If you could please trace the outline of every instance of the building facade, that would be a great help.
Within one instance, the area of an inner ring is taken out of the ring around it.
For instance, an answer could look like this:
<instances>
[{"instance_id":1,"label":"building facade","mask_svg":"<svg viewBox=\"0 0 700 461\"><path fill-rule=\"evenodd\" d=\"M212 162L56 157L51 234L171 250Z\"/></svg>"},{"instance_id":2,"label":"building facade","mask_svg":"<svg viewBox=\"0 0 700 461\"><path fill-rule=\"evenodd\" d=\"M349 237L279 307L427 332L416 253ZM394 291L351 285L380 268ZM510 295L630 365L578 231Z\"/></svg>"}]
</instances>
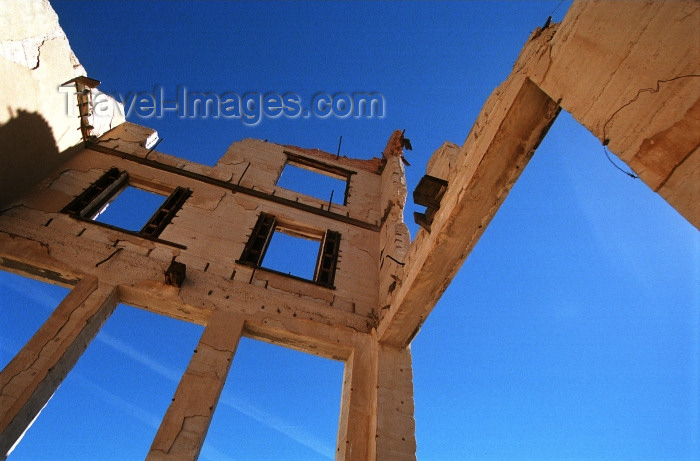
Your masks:
<instances>
[{"instance_id":1,"label":"building facade","mask_svg":"<svg viewBox=\"0 0 700 461\"><path fill-rule=\"evenodd\" d=\"M308 149L249 139L234 143L213 168L154 151L155 131L110 116L98 118L89 111L91 97L97 96L96 83L86 78L59 31L46 2L28 2L36 19L10 29L17 36L3 44L3 85L14 85L18 78L38 93L52 94L59 85L75 86L76 104L86 107L79 117L66 120L54 106L14 100L2 127L4 159L54 154L44 171L15 161L6 175L24 179L22 187L6 186L0 199L0 267L71 288L71 292L0 375L0 450L5 456L38 414L119 302L206 327L152 444L148 458L195 459L199 453L241 335L345 362L336 459L369 460L414 459L416 448L410 342L477 241L562 108L570 112L697 228L700 223L699 190L700 96L698 47L686 38L696 36L700 8L693 2L624 3L612 2L575 2L562 24L548 24L532 33L509 77L492 93L462 147L446 142L433 156L414 198L428 209L416 218L423 228L411 243L403 218L406 190L401 154L406 143L400 130L392 133L380 159L357 160ZM162 204L135 230L100 221L100 212L130 187L162 195ZM271 266L265 257L277 234L314 242L318 250L308 276L292 276ZM343 197L318 198L278 185L279 177L290 166L345 183ZM35 36L52 36L51 53L42 48L42 75L25 51L37 47ZM58 140L54 134L69 131L74 138Z\"/></svg>"}]
</instances>

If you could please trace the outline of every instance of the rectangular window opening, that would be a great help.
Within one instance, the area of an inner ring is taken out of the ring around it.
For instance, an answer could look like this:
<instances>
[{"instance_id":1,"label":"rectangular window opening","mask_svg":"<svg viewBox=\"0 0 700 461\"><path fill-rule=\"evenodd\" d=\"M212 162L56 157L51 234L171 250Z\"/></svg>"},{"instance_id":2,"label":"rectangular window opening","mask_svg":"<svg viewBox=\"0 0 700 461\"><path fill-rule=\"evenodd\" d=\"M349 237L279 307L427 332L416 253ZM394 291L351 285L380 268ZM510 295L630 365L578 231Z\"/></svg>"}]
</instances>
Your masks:
<instances>
[{"instance_id":1,"label":"rectangular window opening","mask_svg":"<svg viewBox=\"0 0 700 461\"><path fill-rule=\"evenodd\" d=\"M193 191L180 187L176 187L169 196L154 192L130 183L128 172L112 168L102 176L65 207L62 211L77 218L89 220L135 233L145 237L157 238L174 217Z\"/></svg>"},{"instance_id":2,"label":"rectangular window opening","mask_svg":"<svg viewBox=\"0 0 700 461\"><path fill-rule=\"evenodd\" d=\"M303 163L290 159L286 164L277 182L277 186L290 190L338 205L347 205L347 188L349 180L349 174L329 171L320 166Z\"/></svg>"},{"instance_id":3,"label":"rectangular window opening","mask_svg":"<svg viewBox=\"0 0 700 461\"><path fill-rule=\"evenodd\" d=\"M238 262L255 267L260 267L276 272L313 282L333 289L341 236L338 232L327 230L325 232L295 223L280 222L277 217L265 213L261 213Z\"/></svg>"},{"instance_id":4,"label":"rectangular window opening","mask_svg":"<svg viewBox=\"0 0 700 461\"><path fill-rule=\"evenodd\" d=\"M9 459L145 459L158 428L203 331L203 327L125 305L119 305L81 357L14 450Z\"/></svg>"},{"instance_id":5,"label":"rectangular window opening","mask_svg":"<svg viewBox=\"0 0 700 461\"><path fill-rule=\"evenodd\" d=\"M240 342L201 452L201 459L300 460L316 461L334 459L335 455L344 369L344 363L244 337Z\"/></svg>"},{"instance_id":6,"label":"rectangular window opening","mask_svg":"<svg viewBox=\"0 0 700 461\"><path fill-rule=\"evenodd\" d=\"M320 238L316 239L306 238L294 235L288 230L283 228L277 227L270 240L270 242L262 262L262 267L305 279L313 281L316 268L316 264L321 243Z\"/></svg>"},{"instance_id":7,"label":"rectangular window opening","mask_svg":"<svg viewBox=\"0 0 700 461\"><path fill-rule=\"evenodd\" d=\"M108 202L104 206L93 219L98 222L108 224L128 230L133 231L140 231L154 213L165 200L164 196L129 185L124 188Z\"/></svg>"}]
</instances>

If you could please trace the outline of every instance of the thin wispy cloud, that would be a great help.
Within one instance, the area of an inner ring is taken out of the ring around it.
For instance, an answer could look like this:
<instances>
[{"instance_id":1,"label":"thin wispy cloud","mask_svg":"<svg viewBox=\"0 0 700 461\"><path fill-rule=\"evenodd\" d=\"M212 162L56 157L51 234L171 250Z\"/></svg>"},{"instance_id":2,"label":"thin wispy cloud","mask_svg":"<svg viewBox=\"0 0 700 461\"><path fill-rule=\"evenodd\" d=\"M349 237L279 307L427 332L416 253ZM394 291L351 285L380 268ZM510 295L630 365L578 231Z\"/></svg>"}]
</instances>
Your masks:
<instances>
[{"instance_id":1,"label":"thin wispy cloud","mask_svg":"<svg viewBox=\"0 0 700 461\"><path fill-rule=\"evenodd\" d=\"M63 298L69 293L69 289L57 287L50 284L19 276L13 277L11 282L7 277L0 277L0 288L5 294L2 298L14 298L13 293L26 300L27 305L36 305L43 309L52 311L59 305ZM63 292L63 297L52 295L47 290L37 289L37 285L51 287L56 290ZM23 308L26 306L16 306Z\"/></svg>"},{"instance_id":2,"label":"thin wispy cloud","mask_svg":"<svg viewBox=\"0 0 700 461\"><path fill-rule=\"evenodd\" d=\"M300 444L329 459L333 459L335 451L335 447L331 447L323 441L298 426L292 425L283 419L275 415L268 413L261 409L255 406L229 395L222 395L220 403L239 412L272 429L286 436Z\"/></svg>"},{"instance_id":3,"label":"thin wispy cloud","mask_svg":"<svg viewBox=\"0 0 700 461\"><path fill-rule=\"evenodd\" d=\"M219 404L230 408L254 420L329 459L333 459L335 448L330 446L309 432L291 424L278 416L268 413L253 405L241 401L228 395L222 395ZM181 375L123 341L102 331L96 339L107 346L123 354L157 374L173 382L179 382ZM221 453L208 443L207 443L205 448Z\"/></svg>"},{"instance_id":4,"label":"thin wispy cloud","mask_svg":"<svg viewBox=\"0 0 700 461\"><path fill-rule=\"evenodd\" d=\"M210 444L208 444L201 450L200 457L205 460L218 461L234 461L235 459L228 454L221 451L217 449Z\"/></svg>"},{"instance_id":5,"label":"thin wispy cloud","mask_svg":"<svg viewBox=\"0 0 700 461\"><path fill-rule=\"evenodd\" d=\"M132 346L126 342L103 331L96 337L97 341L127 356L136 362L146 367L155 373L173 382L179 382L181 375L170 368L165 366L157 360L150 357Z\"/></svg>"},{"instance_id":6,"label":"thin wispy cloud","mask_svg":"<svg viewBox=\"0 0 700 461\"><path fill-rule=\"evenodd\" d=\"M123 412L128 414L137 420L143 423L149 427L155 430L160 426L161 418L154 414L145 410L139 406L133 404L127 400L97 384L91 380L79 374L75 374L74 378L79 384L87 389L99 398Z\"/></svg>"}]
</instances>

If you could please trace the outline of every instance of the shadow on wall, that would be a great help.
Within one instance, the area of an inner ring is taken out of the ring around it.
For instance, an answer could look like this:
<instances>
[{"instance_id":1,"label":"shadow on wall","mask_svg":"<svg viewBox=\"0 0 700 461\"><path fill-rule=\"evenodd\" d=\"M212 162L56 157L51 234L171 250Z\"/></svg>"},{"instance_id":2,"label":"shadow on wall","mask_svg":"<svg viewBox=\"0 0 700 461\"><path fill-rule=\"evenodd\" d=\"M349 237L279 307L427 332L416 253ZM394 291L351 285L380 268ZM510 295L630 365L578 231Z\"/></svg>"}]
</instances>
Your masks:
<instances>
[{"instance_id":1,"label":"shadow on wall","mask_svg":"<svg viewBox=\"0 0 700 461\"><path fill-rule=\"evenodd\" d=\"M78 146L59 153L51 128L43 117L38 113L19 110L14 118L5 124L0 126L0 210L19 198L61 164L79 150Z\"/></svg>"}]
</instances>

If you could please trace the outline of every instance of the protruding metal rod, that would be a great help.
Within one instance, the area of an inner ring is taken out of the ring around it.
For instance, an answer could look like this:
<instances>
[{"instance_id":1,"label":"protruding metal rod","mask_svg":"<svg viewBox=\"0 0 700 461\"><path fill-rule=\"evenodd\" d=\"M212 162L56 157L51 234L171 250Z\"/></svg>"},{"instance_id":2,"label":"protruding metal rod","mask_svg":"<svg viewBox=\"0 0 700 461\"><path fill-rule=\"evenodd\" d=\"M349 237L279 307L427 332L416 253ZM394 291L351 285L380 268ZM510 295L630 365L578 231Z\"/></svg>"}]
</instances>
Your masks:
<instances>
[{"instance_id":1,"label":"protruding metal rod","mask_svg":"<svg viewBox=\"0 0 700 461\"><path fill-rule=\"evenodd\" d=\"M150 149L146 155L145 158L148 158L148 154L149 156L153 151L163 140L163 138L159 137L159 138L156 142Z\"/></svg>"},{"instance_id":2,"label":"protruding metal rod","mask_svg":"<svg viewBox=\"0 0 700 461\"><path fill-rule=\"evenodd\" d=\"M328 204L328 210L330 211L332 200L333 199L334 189L332 189L330 197Z\"/></svg>"},{"instance_id":3,"label":"protruding metal rod","mask_svg":"<svg viewBox=\"0 0 700 461\"><path fill-rule=\"evenodd\" d=\"M237 183L237 185L240 185L241 181L246 173L251 163L252 162L248 162L247 166L246 167L240 177Z\"/></svg>"},{"instance_id":4,"label":"protruding metal rod","mask_svg":"<svg viewBox=\"0 0 700 461\"><path fill-rule=\"evenodd\" d=\"M342 134L339 139L339 142L338 147L337 154L336 158L339 158L340 154L340 152L342 141Z\"/></svg>"}]
</instances>

